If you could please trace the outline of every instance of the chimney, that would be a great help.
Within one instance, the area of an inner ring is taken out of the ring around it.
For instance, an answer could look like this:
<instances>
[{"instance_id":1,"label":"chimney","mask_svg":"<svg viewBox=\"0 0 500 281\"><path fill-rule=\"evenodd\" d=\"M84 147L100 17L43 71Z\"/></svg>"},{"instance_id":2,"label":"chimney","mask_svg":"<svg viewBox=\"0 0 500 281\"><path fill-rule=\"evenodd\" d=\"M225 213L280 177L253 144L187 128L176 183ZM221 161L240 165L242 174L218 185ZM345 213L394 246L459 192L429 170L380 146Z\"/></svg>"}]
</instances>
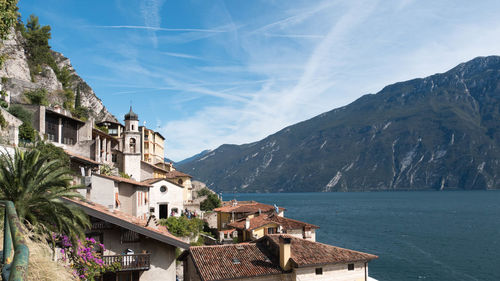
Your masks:
<instances>
[{"instance_id":1,"label":"chimney","mask_svg":"<svg viewBox=\"0 0 500 281\"><path fill-rule=\"evenodd\" d=\"M280 236L279 238L279 242L280 262L280 267L284 270L286 271L291 269L290 263L291 253L291 238L282 236Z\"/></svg>"},{"instance_id":2,"label":"chimney","mask_svg":"<svg viewBox=\"0 0 500 281\"><path fill-rule=\"evenodd\" d=\"M250 218L247 217L245 223L245 229L249 229L250 227Z\"/></svg>"}]
</instances>

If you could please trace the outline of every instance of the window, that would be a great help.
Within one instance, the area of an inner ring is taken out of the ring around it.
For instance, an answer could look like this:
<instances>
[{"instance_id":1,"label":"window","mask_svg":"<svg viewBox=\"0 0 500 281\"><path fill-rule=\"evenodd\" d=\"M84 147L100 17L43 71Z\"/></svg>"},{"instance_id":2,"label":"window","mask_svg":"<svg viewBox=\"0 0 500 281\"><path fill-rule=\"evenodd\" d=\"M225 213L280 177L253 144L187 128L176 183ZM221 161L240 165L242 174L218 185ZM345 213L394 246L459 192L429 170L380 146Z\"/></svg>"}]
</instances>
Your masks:
<instances>
[{"instance_id":1,"label":"window","mask_svg":"<svg viewBox=\"0 0 500 281\"><path fill-rule=\"evenodd\" d=\"M167 191L167 187L164 185L163 184L160 188L160 190L162 193Z\"/></svg>"},{"instance_id":2,"label":"window","mask_svg":"<svg viewBox=\"0 0 500 281\"><path fill-rule=\"evenodd\" d=\"M182 185L183 183L182 179L179 179L178 182L179 185Z\"/></svg>"},{"instance_id":3,"label":"window","mask_svg":"<svg viewBox=\"0 0 500 281\"><path fill-rule=\"evenodd\" d=\"M117 161L117 154L112 154L112 162L116 163Z\"/></svg>"},{"instance_id":4,"label":"window","mask_svg":"<svg viewBox=\"0 0 500 281\"><path fill-rule=\"evenodd\" d=\"M130 151L128 152L132 153L135 153L136 151L136 142L135 138L131 138L129 141L129 149Z\"/></svg>"},{"instance_id":5,"label":"window","mask_svg":"<svg viewBox=\"0 0 500 281\"><path fill-rule=\"evenodd\" d=\"M348 270L350 271L354 270L354 264L348 264Z\"/></svg>"},{"instance_id":6,"label":"window","mask_svg":"<svg viewBox=\"0 0 500 281\"><path fill-rule=\"evenodd\" d=\"M316 275L322 275L323 273L323 272L322 268L316 268L315 271Z\"/></svg>"}]
</instances>

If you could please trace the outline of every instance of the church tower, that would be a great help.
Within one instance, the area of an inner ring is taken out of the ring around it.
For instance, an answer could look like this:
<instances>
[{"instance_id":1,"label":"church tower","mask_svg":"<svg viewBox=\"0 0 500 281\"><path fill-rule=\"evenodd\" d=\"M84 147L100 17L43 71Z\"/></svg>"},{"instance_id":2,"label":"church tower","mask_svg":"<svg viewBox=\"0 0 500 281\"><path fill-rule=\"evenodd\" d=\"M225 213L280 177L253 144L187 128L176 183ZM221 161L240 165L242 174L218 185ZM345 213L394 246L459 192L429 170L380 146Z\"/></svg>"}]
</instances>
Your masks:
<instances>
[{"instance_id":1,"label":"church tower","mask_svg":"<svg viewBox=\"0 0 500 281\"><path fill-rule=\"evenodd\" d=\"M125 115L125 128L123 134L123 170L126 174L131 175L134 180L139 181L141 180L140 176L141 172L141 147L139 127L139 119L137 114L132 111L132 107L130 107L130 111Z\"/></svg>"}]
</instances>

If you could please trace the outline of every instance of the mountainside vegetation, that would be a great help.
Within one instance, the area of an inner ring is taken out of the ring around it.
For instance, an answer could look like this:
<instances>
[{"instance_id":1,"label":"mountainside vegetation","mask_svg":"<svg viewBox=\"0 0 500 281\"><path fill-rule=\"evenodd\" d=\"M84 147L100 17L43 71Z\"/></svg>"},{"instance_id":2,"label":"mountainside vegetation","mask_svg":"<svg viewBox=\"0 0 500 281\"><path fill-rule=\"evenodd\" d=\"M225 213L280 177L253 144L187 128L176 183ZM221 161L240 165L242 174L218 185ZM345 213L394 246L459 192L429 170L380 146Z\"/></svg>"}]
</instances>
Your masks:
<instances>
[{"instance_id":1,"label":"mountainside vegetation","mask_svg":"<svg viewBox=\"0 0 500 281\"><path fill-rule=\"evenodd\" d=\"M376 94L366 95L348 105L322 114L309 120L288 127L255 143L240 145L223 145L203 156L178 165L180 169L207 183L207 186L219 192L284 192L325 191L444 189L499 189L500 183L500 56L478 58L460 65L445 73L389 85Z\"/></svg>"}]
</instances>

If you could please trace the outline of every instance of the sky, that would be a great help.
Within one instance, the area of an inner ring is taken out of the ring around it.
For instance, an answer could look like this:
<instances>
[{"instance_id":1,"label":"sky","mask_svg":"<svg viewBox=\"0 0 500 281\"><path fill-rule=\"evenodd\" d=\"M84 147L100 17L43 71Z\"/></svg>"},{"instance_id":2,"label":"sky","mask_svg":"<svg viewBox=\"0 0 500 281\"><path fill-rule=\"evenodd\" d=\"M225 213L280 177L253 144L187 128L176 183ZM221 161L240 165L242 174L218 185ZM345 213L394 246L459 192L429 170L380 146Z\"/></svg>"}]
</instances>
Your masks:
<instances>
[{"instance_id":1,"label":"sky","mask_svg":"<svg viewBox=\"0 0 500 281\"><path fill-rule=\"evenodd\" d=\"M160 132L165 138L165 156L177 162L207 149L214 149L224 143L241 144L257 141L288 126L350 103L365 94L378 92L388 84L443 72L474 57L500 54L500 1L416 0L345 1L323 0L101 0L20 0L18 4L24 21L31 14L38 15L41 24L52 26L51 48L68 56L79 75L89 84L111 113L121 121L131 105L139 117L141 125Z\"/></svg>"}]
</instances>

